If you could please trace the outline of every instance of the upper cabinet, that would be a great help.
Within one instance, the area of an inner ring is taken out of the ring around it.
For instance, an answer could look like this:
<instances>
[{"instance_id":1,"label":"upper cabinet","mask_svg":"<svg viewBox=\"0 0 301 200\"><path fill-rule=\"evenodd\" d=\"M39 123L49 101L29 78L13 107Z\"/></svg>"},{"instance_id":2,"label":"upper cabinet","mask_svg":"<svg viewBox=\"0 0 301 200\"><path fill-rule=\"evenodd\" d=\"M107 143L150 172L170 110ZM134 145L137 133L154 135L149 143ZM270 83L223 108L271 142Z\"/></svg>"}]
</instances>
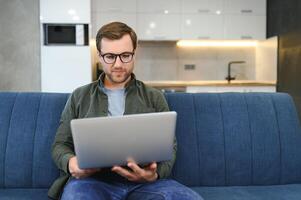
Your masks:
<instances>
[{"instance_id":1,"label":"upper cabinet","mask_svg":"<svg viewBox=\"0 0 301 200\"><path fill-rule=\"evenodd\" d=\"M131 27L136 30L136 13L116 12L97 12L92 14L92 21L94 21L94 23L92 27L93 36L96 36L96 34L99 28L104 25L110 22L116 21L120 21L125 23L129 25Z\"/></svg>"},{"instance_id":2,"label":"upper cabinet","mask_svg":"<svg viewBox=\"0 0 301 200\"><path fill-rule=\"evenodd\" d=\"M129 0L125 3L124 4L124 0L92 0L92 36L95 37L99 28L104 25L110 22L116 21L120 21L125 23L132 27L134 29L136 29L136 16L137 6L136 0Z\"/></svg>"},{"instance_id":3,"label":"upper cabinet","mask_svg":"<svg viewBox=\"0 0 301 200\"><path fill-rule=\"evenodd\" d=\"M266 39L266 0L224 0L224 33L225 39Z\"/></svg>"},{"instance_id":4,"label":"upper cabinet","mask_svg":"<svg viewBox=\"0 0 301 200\"><path fill-rule=\"evenodd\" d=\"M223 9L223 0L182 0L181 3L181 39L223 39L223 18L221 14Z\"/></svg>"},{"instance_id":5,"label":"upper cabinet","mask_svg":"<svg viewBox=\"0 0 301 200\"><path fill-rule=\"evenodd\" d=\"M197 14L184 14L182 15L181 24L181 39L222 39L224 38L223 31L223 17L219 15L214 15L210 14L206 15L204 14L199 14L195 13Z\"/></svg>"},{"instance_id":6,"label":"upper cabinet","mask_svg":"<svg viewBox=\"0 0 301 200\"><path fill-rule=\"evenodd\" d=\"M262 15L266 15L266 0L224 0L224 12L227 14L245 14Z\"/></svg>"},{"instance_id":7,"label":"upper cabinet","mask_svg":"<svg viewBox=\"0 0 301 200\"><path fill-rule=\"evenodd\" d=\"M118 12L135 13L136 11L136 0L127 0L125 4L125 1L123 0L92 0L92 12Z\"/></svg>"},{"instance_id":8,"label":"upper cabinet","mask_svg":"<svg viewBox=\"0 0 301 200\"><path fill-rule=\"evenodd\" d=\"M138 38L141 40L179 40L180 38L180 25L179 27L180 19L180 15L176 14L163 14L147 13L149 14L143 13L139 13L141 14L137 14L137 30Z\"/></svg>"},{"instance_id":9,"label":"upper cabinet","mask_svg":"<svg viewBox=\"0 0 301 200\"><path fill-rule=\"evenodd\" d=\"M198 14L221 14L223 9L223 0L182 0L181 3L181 9L182 13L186 14L188 13L193 14L191 13Z\"/></svg>"},{"instance_id":10,"label":"upper cabinet","mask_svg":"<svg viewBox=\"0 0 301 200\"><path fill-rule=\"evenodd\" d=\"M140 13L153 13L162 14L167 13L165 14L172 13L180 13L180 0L151 0L153 1L147 0L137 0L137 12Z\"/></svg>"},{"instance_id":11,"label":"upper cabinet","mask_svg":"<svg viewBox=\"0 0 301 200\"><path fill-rule=\"evenodd\" d=\"M181 17L180 10L180 0L155 0L151 1L147 0L137 0L137 32L139 40L177 40L181 38L180 29L180 23Z\"/></svg>"},{"instance_id":12,"label":"upper cabinet","mask_svg":"<svg viewBox=\"0 0 301 200\"><path fill-rule=\"evenodd\" d=\"M224 21L224 39L265 39L266 37L266 23L265 16L249 16L251 15L237 17L237 15L226 15Z\"/></svg>"},{"instance_id":13,"label":"upper cabinet","mask_svg":"<svg viewBox=\"0 0 301 200\"><path fill-rule=\"evenodd\" d=\"M92 8L93 36L95 36L97 30L103 25L112 21L122 21L128 24L135 29L140 40L168 40L191 39L266 39L266 0L155 0L151 1L147 0L129 0L125 4L123 0L92 0Z\"/></svg>"},{"instance_id":14,"label":"upper cabinet","mask_svg":"<svg viewBox=\"0 0 301 200\"><path fill-rule=\"evenodd\" d=\"M91 21L91 8L90 1L82 0L63 0L65 1L57 0L40 0L40 17L41 23L90 23Z\"/></svg>"}]
</instances>

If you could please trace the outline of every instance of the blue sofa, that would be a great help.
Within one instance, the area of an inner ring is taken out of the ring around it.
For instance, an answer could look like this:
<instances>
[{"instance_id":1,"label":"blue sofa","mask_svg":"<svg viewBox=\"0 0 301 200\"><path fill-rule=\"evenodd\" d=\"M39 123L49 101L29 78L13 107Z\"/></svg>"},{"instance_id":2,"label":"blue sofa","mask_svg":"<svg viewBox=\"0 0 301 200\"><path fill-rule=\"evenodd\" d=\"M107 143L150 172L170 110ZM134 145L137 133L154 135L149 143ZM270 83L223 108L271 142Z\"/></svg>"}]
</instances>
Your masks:
<instances>
[{"instance_id":1,"label":"blue sofa","mask_svg":"<svg viewBox=\"0 0 301 200\"><path fill-rule=\"evenodd\" d=\"M178 113L177 128L178 151L177 158L171 177L190 187L197 192L206 200L301 200L301 130L295 107L291 97L282 93L238 93L204 94L171 93L166 95L170 108ZM0 97L0 200L22 199L39 200L47 199L47 190L59 173L51 158L50 148L58 125L60 116L69 94L41 93L13 93L1 92Z\"/></svg>"}]
</instances>

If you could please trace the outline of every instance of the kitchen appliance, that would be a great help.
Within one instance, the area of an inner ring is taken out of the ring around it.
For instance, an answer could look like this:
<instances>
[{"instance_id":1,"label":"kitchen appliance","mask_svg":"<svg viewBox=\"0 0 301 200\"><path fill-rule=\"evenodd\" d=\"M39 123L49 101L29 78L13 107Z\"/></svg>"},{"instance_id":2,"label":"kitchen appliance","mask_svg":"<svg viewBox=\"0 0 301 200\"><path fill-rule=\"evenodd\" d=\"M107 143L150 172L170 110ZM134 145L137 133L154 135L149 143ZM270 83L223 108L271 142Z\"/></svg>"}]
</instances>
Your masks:
<instances>
[{"instance_id":1,"label":"kitchen appliance","mask_svg":"<svg viewBox=\"0 0 301 200\"><path fill-rule=\"evenodd\" d=\"M49 23L51 24L46 23L48 24L43 24L44 38L44 45L76 45L85 46L89 45L88 26L88 24L55 24Z\"/></svg>"}]
</instances>

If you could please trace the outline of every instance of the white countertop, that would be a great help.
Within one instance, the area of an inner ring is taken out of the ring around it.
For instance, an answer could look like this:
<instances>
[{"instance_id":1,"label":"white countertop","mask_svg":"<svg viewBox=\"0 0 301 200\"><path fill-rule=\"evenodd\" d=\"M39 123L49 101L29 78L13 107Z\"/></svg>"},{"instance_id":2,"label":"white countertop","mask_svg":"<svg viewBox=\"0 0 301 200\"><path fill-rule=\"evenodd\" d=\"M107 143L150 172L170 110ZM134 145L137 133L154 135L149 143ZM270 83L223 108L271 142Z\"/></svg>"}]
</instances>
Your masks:
<instances>
[{"instance_id":1,"label":"white countertop","mask_svg":"<svg viewBox=\"0 0 301 200\"><path fill-rule=\"evenodd\" d=\"M267 81L247 80L234 80L229 83L225 80L211 80L209 81L144 81L145 84L155 87L179 87L198 86L276 86L276 81Z\"/></svg>"}]
</instances>

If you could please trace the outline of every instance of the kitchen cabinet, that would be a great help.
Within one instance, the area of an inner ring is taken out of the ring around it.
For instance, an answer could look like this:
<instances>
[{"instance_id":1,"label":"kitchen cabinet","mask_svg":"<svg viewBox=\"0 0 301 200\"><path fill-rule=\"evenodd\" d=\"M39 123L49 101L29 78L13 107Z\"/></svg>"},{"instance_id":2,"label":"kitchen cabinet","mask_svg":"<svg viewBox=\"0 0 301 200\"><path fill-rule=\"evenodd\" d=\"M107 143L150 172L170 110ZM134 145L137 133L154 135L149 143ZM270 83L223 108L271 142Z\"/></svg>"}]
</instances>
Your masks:
<instances>
[{"instance_id":1,"label":"kitchen cabinet","mask_svg":"<svg viewBox=\"0 0 301 200\"><path fill-rule=\"evenodd\" d=\"M182 0L181 3L181 9L182 13L186 14L187 13L209 14L221 14L223 9L223 0Z\"/></svg>"},{"instance_id":2,"label":"kitchen cabinet","mask_svg":"<svg viewBox=\"0 0 301 200\"><path fill-rule=\"evenodd\" d=\"M182 7L181 32L181 39L230 39L234 40L239 39L257 39L261 40L266 38L266 0L255 0L253 1L245 0L182 0L181 9Z\"/></svg>"},{"instance_id":3,"label":"kitchen cabinet","mask_svg":"<svg viewBox=\"0 0 301 200\"><path fill-rule=\"evenodd\" d=\"M265 39L266 37L266 18L265 16L245 15L236 16L238 15L225 15L224 20L224 38L227 39Z\"/></svg>"},{"instance_id":4,"label":"kitchen cabinet","mask_svg":"<svg viewBox=\"0 0 301 200\"><path fill-rule=\"evenodd\" d=\"M41 23L90 23L91 19L90 1L82 0L72 1L74 0L63 0L65 1L57 0L50 0L52 1L44 0L40 0L40 15Z\"/></svg>"},{"instance_id":5,"label":"kitchen cabinet","mask_svg":"<svg viewBox=\"0 0 301 200\"><path fill-rule=\"evenodd\" d=\"M145 13L162 14L175 13L179 14L180 12L180 0L151 0L153 1L147 0L137 0L137 12L140 13Z\"/></svg>"},{"instance_id":6,"label":"kitchen cabinet","mask_svg":"<svg viewBox=\"0 0 301 200\"><path fill-rule=\"evenodd\" d=\"M181 24L181 39L223 39L223 18L221 15L207 14L184 14L182 15Z\"/></svg>"},{"instance_id":7,"label":"kitchen cabinet","mask_svg":"<svg viewBox=\"0 0 301 200\"><path fill-rule=\"evenodd\" d=\"M144 14L141 13L137 14L137 28L138 38L141 40L178 40L180 37L180 15L178 14Z\"/></svg>"},{"instance_id":8,"label":"kitchen cabinet","mask_svg":"<svg viewBox=\"0 0 301 200\"><path fill-rule=\"evenodd\" d=\"M116 21L120 21L125 23L127 24L135 30L136 30L136 13L125 13L117 12L105 13L97 12L99 13L94 13L93 18L95 28L94 26L93 29L93 36L95 37L99 28L104 25L110 22Z\"/></svg>"},{"instance_id":9,"label":"kitchen cabinet","mask_svg":"<svg viewBox=\"0 0 301 200\"><path fill-rule=\"evenodd\" d=\"M136 13L137 8L136 5L136 0L127 0L125 4L125 1L123 0L92 0L92 12L109 12L107 13L113 12L117 12L128 13L126 12L132 13Z\"/></svg>"},{"instance_id":10,"label":"kitchen cabinet","mask_svg":"<svg viewBox=\"0 0 301 200\"><path fill-rule=\"evenodd\" d=\"M136 0L129 0L125 4L123 0L93 0L92 3L92 36L95 37L99 28L104 25L110 22L116 21L120 21L125 23L132 27L134 29L136 29L136 12L137 8L136 4L137 4Z\"/></svg>"},{"instance_id":11,"label":"kitchen cabinet","mask_svg":"<svg viewBox=\"0 0 301 200\"><path fill-rule=\"evenodd\" d=\"M243 14L266 15L266 0L224 0L224 13L229 14Z\"/></svg>"},{"instance_id":12,"label":"kitchen cabinet","mask_svg":"<svg viewBox=\"0 0 301 200\"><path fill-rule=\"evenodd\" d=\"M181 14L182 12L181 21L181 39L223 39L223 18L221 14L223 7L223 0L181 0Z\"/></svg>"},{"instance_id":13,"label":"kitchen cabinet","mask_svg":"<svg viewBox=\"0 0 301 200\"><path fill-rule=\"evenodd\" d=\"M121 0L93 0L92 7L93 14L92 18L93 20L92 25L94 34L101 26L111 21L122 21L128 24L135 29L140 40L167 40L190 39L257 39L261 40L266 38L266 0L175 0L155 0L151 1L147 0L129 0L126 4Z\"/></svg>"},{"instance_id":14,"label":"kitchen cabinet","mask_svg":"<svg viewBox=\"0 0 301 200\"><path fill-rule=\"evenodd\" d=\"M224 0L224 39L266 39L266 0L251 0L253 1L245 0Z\"/></svg>"},{"instance_id":15,"label":"kitchen cabinet","mask_svg":"<svg viewBox=\"0 0 301 200\"><path fill-rule=\"evenodd\" d=\"M181 21L180 14L180 0L155 0L151 1L147 0L137 0L137 32L139 40L176 40L180 39L180 19Z\"/></svg>"}]
</instances>

